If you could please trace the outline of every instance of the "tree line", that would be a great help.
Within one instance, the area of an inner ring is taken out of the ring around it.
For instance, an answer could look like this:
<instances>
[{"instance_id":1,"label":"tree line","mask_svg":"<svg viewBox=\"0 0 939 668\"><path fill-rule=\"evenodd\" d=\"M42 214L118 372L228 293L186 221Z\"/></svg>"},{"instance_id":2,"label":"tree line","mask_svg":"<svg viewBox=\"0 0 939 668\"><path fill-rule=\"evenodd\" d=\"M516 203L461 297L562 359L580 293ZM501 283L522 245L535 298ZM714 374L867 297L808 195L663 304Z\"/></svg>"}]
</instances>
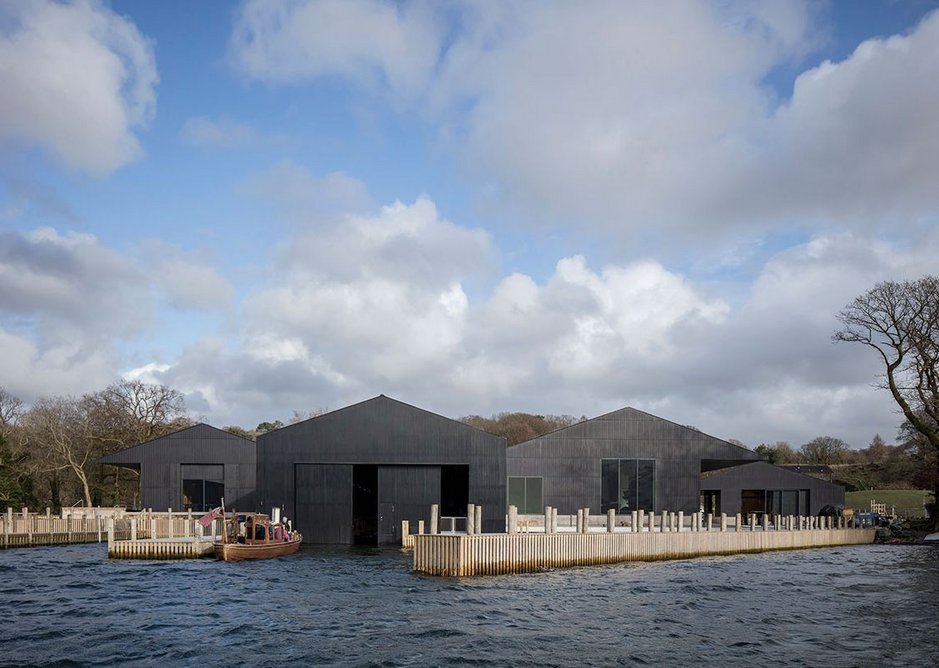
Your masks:
<instances>
[{"instance_id":1,"label":"tree line","mask_svg":"<svg viewBox=\"0 0 939 668\"><path fill-rule=\"evenodd\" d=\"M136 380L121 380L102 390L78 396L55 396L42 398L29 407L0 386L0 507L46 507L110 505L136 507L139 493L139 472L117 467L102 467L95 462L100 457L153 439L193 424L186 412L182 393L162 385L146 384Z\"/></svg>"}]
</instances>

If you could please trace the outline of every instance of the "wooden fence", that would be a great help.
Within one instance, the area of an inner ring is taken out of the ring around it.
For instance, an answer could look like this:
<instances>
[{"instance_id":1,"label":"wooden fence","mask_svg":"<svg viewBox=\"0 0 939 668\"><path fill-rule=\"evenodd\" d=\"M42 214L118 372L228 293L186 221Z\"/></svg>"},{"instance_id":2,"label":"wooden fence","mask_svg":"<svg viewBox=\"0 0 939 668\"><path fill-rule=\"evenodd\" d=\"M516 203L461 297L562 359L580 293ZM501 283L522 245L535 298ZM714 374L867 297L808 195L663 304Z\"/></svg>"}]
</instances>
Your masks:
<instances>
[{"instance_id":1,"label":"wooden fence","mask_svg":"<svg viewBox=\"0 0 939 668\"><path fill-rule=\"evenodd\" d=\"M108 541L109 531L114 541L152 539L193 538L198 534L208 536L221 535L223 519L217 517L212 526L200 533L202 527L197 522L203 513L181 512L154 512L150 510L130 513L122 509L100 508L64 509L61 515L53 515L48 508L45 513L31 512L24 508L18 513L9 508L0 518L0 547L7 548Z\"/></svg>"}]
</instances>

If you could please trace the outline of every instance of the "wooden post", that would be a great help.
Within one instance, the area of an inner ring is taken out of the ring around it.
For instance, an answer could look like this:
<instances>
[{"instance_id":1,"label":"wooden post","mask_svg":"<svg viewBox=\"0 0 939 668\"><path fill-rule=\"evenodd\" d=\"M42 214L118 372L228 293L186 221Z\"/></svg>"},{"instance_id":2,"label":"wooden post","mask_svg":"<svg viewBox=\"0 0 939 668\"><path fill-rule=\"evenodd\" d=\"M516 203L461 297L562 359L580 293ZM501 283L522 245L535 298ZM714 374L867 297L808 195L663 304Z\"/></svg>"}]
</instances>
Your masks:
<instances>
[{"instance_id":1,"label":"wooden post","mask_svg":"<svg viewBox=\"0 0 939 668\"><path fill-rule=\"evenodd\" d=\"M474 524L475 534L482 534L482 507L480 503L475 506Z\"/></svg>"},{"instance_id":2,"label":"wooden post","mask_svg":"<svg viewBox=\"0 0 939 668\"><path fill-rule=\"evenodd\" d=\"M639 531L641 532L645 525L645 511L642 509L638 509L638 519Z\"/></svg>"},{"instance_id":3,"label":"wooden post","mask_svg":"<svg viewBox=\"0 0 939 668\"><path fill-rule=\"evenodd\" d=\"M737 513L735 516L735 532L737 532L741 531L742 515L741 513Z\"/></svg>"},{"instance_id":4,"label":"wooden post","mask_svg":"<svg viewBox=\"0 0 939 668\"><path fill-rule=\"evenodd\" d=\"M764 532L769 531L770 520L770 516L768 513L764 513L763 518L763 527L762 527Z\"/></svg>"},{"instance_id":5,"label":"wooden post","mask_svg":"<svg viewBox=\"0 0 939 668\"><path fill-rule=\"evenodd\" d=\"M575 530L577 534L583 533L583 509L577 509L576 522L576 528Z\"/></svg>"},{"instance_id":6,"label":"wooden post","mask_svg":"<svg viewBox=\"0 0 939 668\"><path fill-rule=\"evenodd\" d=\"M424 520L419 520L418 523L418 534L423 535L425 532L425 525Z\"/></svg>"},{"instance_id":7,"label":"wooden post","mask_svg":"<svg viewBox=\"0 0 939 668\"><path fill-rule=\"evenodd\" d=\"M553 510L551 506L545 506L544 510L545 534L553 533L553 521L554 515Z\"/></svg>"},{"instance_id":8,"label":"wooden post","mask_svg":"<svg viewBox=\"0 0 939 668\"><path fill-rule=\"evenodd\" d=\"M649 511L648 522L648 529L649 533L653 533L655 530L655 516L656 514L654 510Z\"/></svg>"},{"instance_id":9,"label":"wooden post","mask_svg":"<svg viewBox=\"0 0 939 668\"><path fill-rule=\"evenodd\" d=\"M467 504L467 512L466 531L467 535L471 535L475 533L475 508L474 504Z\"/></svg>"},{"instance_id":10,"label":"wooden post","mask_svg":"<svg viewBox=\"0 0 939 668\"><path fill-rule=\"evenodd\" d=\"M679 532L683 531L684 519L684 512L679 510L678 514L677 527L677 531Z\"/></svg>"},{"instance_id":11,"label":"wooden post","mask_svg":"<svg viewBox=\"0 0 939 668\"><path fill-rule=\"evenodd\" d=\"M711 530L712 532L713 522L713 514L711 513L707 513L706 518L706 531L710 532Z\"/></svg>"},{"instance_id":12,"label":"wooden post","mask_svg":"<svg viewBox=\"0 0 939 668\"><path fill-rule=\"evenodd\" d=\"M515 534L518 530L518 519L517 506L513 505L509 505L508 512L506 532L509 534ZM546 508L545 518L545 533L549 533L550 517L550 511Z\"/></svg>"},{"instance_id":13,"label":"wooden post","mask_svg":"<svg viewBox=\"0 0 939 668\"><path fill-rule=\"evenodd\" d=\"M639 532L638 517L638 511L631 511L631 523L630 527L632 532Z\"/></svg>"},{"instance_id":14,"label":"wooden post","mask_svg":"<svg viewBox=\"0 0 939 668\"><path fill-rule=\"evenodd\" d=\"M749 528L751 532L755 531L756 525L756 516L754 513L750 513L749 516Z\"/></svg>"},{"instance_id":15,"label":"wooden post","mask_svg":"<svg viewBox=\"0 0 939 668\"><path fill-rule=\"evenodd\" d=\"M429 533L432 535L438 535L439 513L439 504L431 504L431 511Z\"/></svg>"},{"instance_id":16,"label":"wooden post","mask_svg":"<svg viewBox=\"0 0 939 668\"><path fill-rule=\"evenodd\" d=\"M137 534L137 519L132 517L130 525L130 540L135 543L138 539Z\"/></svg>"},{"instance_id":17,"label":"wooden post","mask_svg":"<svg viewBox=\"0 0 939 668\"><path fill-rule=\"evenodd\" d=\"M720 518L720 532L727 532L727 517L726 513L721 513Z\"/></svg>"},{"instance_id":18,"label":"wooden post","mask_svg":"<svg viewBox=\"0 0 939 668\"><path fill-rule=\"evenodd\" d=\"M607 525L606 523L608 533L613 533L615 529L615 510L610 508L607 512Z\"/></svg>"},{"instance_id":19,"label":"wooden post","mask_svg":"<svg viewBox=\"0 0 939 668\"><path fill-rule=\"evenodd\" d=\"M108 520L107 533L108 546L108 550L109 556L114 548L115 539L114 532L114 518L109 516Z\"/></svg>"},{"instance_id":20,"label":"wooden post","mask_svg":"<svg viewBox=\"0 0 939 668\"><path fill-rule=\"evenodd\" d=\"M149 521L149 538L153 539L157 537L157 528L156 530L157 521L151 514Z\"/></svg>"},{"instance_id":21,"label":"wooden post","mask_svg":"<svg viewBox=\"0 0 939 668\"><path fill-rule=\"evenodd\" d=\"M557 533L557 528L558 512L556 507L552 507L551 512L552 512L551 527L552 527L551 532L552 534Z\"/></svg>"}]
</instances>

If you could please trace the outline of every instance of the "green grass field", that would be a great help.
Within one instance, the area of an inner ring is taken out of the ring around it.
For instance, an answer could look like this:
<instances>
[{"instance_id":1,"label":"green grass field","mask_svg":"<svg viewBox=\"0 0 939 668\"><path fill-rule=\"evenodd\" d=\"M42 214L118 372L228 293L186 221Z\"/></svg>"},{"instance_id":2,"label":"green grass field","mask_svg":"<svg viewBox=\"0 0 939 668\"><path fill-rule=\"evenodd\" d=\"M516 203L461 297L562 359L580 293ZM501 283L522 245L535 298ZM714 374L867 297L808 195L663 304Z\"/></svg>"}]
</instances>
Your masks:
<instances>
[{"instance_id":1,"label":"green grass field","mask_svg":"<svg viewBox=\"0 0 939 668\"><path fill-rule=\"evenodd\" d=\"M933 501L933 495L931 491L923 490L870 490L868 491L846 492L846 507L852 508L857 512L871 511L871 500L880 503L885 503L889 514L894 507L898 515L910 517L921 517L925 516L924 502L928 503Z\"/></svg>"}]
</instances>

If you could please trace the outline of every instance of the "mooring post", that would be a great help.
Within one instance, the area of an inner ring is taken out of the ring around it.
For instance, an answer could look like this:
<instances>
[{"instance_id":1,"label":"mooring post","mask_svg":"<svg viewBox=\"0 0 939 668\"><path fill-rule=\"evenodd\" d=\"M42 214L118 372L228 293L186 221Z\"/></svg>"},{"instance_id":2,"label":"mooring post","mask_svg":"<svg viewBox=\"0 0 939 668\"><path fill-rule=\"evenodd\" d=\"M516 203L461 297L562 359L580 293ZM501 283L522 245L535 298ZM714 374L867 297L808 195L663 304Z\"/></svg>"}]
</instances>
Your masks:
<instances>
[{"instance_id":1,"label":"mooring post","mask_svg":"<svg viewBox=\"0 0 939 668\"><path fill-rule=\"evenodd\" d=\"M726 513L721 513L720 518L720 532L727 532L727 517Z\"/></svg>"},{"instance_id":2,"label":"mooring post","mask_svg":"<svg viewBox=\"0 0 939 668\"><path fill-rule=\"evenodd\" d=\"M583 532L583 508L578 508L576 516L576 525L575 532L579 534Z\"/></svg>"},{"instance_id":3,"label":"mooring post","mask_svg":"<svg viewBox=\"0 0 939 668\"><path fill-rule=\"evenodd\" d=\"M107 530L108 550L109 556L114 548L115 537L114 536L114 518L109 516Z\"/></svg>"},{"instance_id":4,"label":"mooring post","mask_svg":"<svg viewBox=\"0 0 939 668\"><path fill-rule=\"evenodd\" d=\"M679 532L683 531L684 519L684 511L679 511L677 515L677 531Z\"/></svg>"},{"instance_id":5,"label":"mooring post","mask_svg":"<svg viewBox=\"0 0 939 668\"><path fill-rule=\"evenodd\" d=\"M476 534L479 534L483 533L482 528L482 505L478 503L475 507L474 524L474 529Z\"/></svg>"},{"instance_id":6,"label":"mooring post","mask_svg":"<svg viewBox=\"0 0 939 668\"><path fill-rule=\"evenodd\" d=\"M630 528L632 532L639 532L638 521L638 512L634 510L630 514Z\"/></svg>"},{"instance_id":7,"label":"mooring post","mask_svg":"<svg viewBox=\"0 0 939 668\"><path fill-rule=\"evenodd\" d=\"M544 508L544 528L545 534L553 533L553 528L552 524L553 520L553 510L551 506L547 505Z\"/></svg>"},{"instance_id":8,"label":"mooring post","mask_svg":"<svg viewBox=\"0 0 939 668\"><path fill-rule=\"evenodd\" d=\"M763 518L763 532L769 531L771 521L771 517L769 513L764 513Z\"/></svg>"},{"instance_id":9,"label":"mooring post","mask_svg":"<svg viewBox=\"0 0 939 668\"><path fill-rule=\"evenodd\" d=\"M152 539L157 538L157 521L151 513L149 521L149 538Z\"/></svg>"},{"instance_id":10,"label":"mooring post","mask_svg":"<svg viewBox=\"0 0 939 668\"><path fill-rule=\"evenodd\" d=\"M615 510L610 508L607 512L607 532L612 534L615 530Z\"/></svg>"},{"instance_id":11,"label":"mooring post","mask_svg":"<svg viewBox=\"0 0 939 668\"><path fill-rule=\"evenodd\" d=\"M713 513L707 513L705 518L706 522L706 528L705 530L709 532L712 531L713 525Z\"/></svg>"},{"instance_id":12,"label":"mooring post","mask_svg":"<svg viewBox=\"0 0 939 668\"><path fill-rule=\"evenodd\" d=\"M401 527L402 545L404 545L406 537L409 535L410 529L409 524L409 520L406 519L401 521Z\"/></svg>"},{"instance_id":13,"label":"mooring post","mask_svg":"<svg viewBox=\"0 0 939 668\"><path fill-rule=\"evenodd\" d=\"M638 529L641 533L645 526L645 513L644 509L640 509L636 512L638 512Z\"/></svg>"},{"instance_id":14,"label":"mooring post","mask_svg":"<svg viewBox=\"0 0 939 668\"><path fill-rule=\"evenodd\" d=\"M475 508L474 504L467 504L467 510L466 531L467 535L471 535L475 533Z\"/></svg>"},{"instance_id":15,"label":"mooring post","mask_svg":"<svg viewBox=\"0 0 939 668\"><path fill-rule=\"evenodd\" d=\"M511 534L517 533L518 524L517 515L517 507L513 505L509 505L507 519L506 533ZM545 518L545 533L548 533L548 527L550 520L549 515L546 511Z\"/></svg>"},{"instance_id":16,"label":"mooring post","mask_svg":"<svg viewBox=\"0 0 939 668\"><path fill-rule=\"evenodd\" d=\"M432 535L438 534L439 512L439 504L431 504L429 533Z\"/></svg>"},{"instance_id":17,"label":"mooring post","mask_svg":"<svg viewBox=\"0 0 939 668\"><path fill-rule=\"evenodd\" d=\"M137 541L137 519L132 517L130 527L130 539L133 543Z\"/></svg>"}]
</instances>

